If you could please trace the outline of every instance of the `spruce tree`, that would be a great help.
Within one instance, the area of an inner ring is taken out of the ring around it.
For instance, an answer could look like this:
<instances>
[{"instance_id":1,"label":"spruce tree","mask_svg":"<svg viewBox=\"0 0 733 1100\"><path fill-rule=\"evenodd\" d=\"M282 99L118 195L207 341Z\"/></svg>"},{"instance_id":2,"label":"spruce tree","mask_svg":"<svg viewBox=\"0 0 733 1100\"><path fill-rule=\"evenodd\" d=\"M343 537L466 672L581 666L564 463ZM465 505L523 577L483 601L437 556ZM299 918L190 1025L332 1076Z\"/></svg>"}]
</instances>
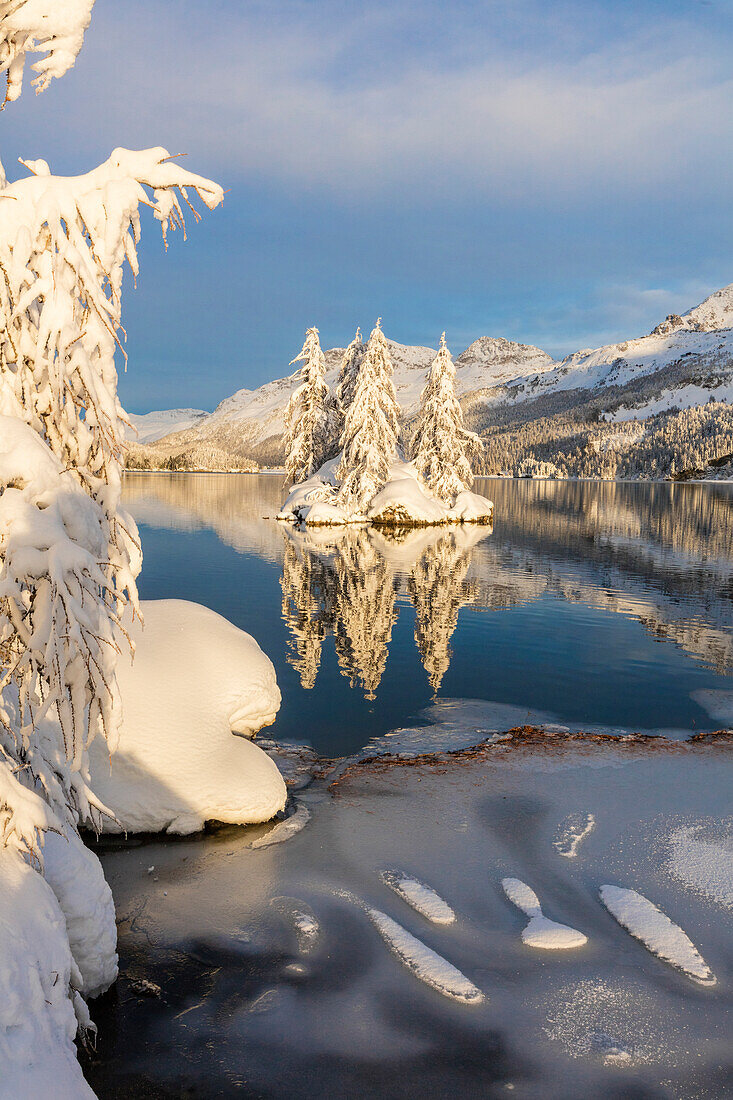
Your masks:
<instances>
[{"instance_id":1,"label":"spruce tree","mask_svg":"<svg viewBox=\"0 0 733 1100\"><path fill-rule=\"evenodd\" d=\"M472 484L472 474L469 458L472 452L480 452L481 444L479 437L464 427L462 410L455 391L456 371L443 332L439 350L431 366L427 384L421 398L421 407L417 428L412 441L412 457L418 472L424 477L435 494L446 503L453 504L457 494Z\"/></svg>"},{"instance_id":2,"label":"spruce tree","mask_svg":"<svg viewBox=\"0 0 733 1100\"><path fill-rule=\"evenodd\" d=\"M365 350L360 328L357 328L354 338L344 351L341 362L335 396L337 437L339 441L343 431L346 414L352 403L354 395L359 369Z\"/></svg>"},{"instance_id":3,"label":"spruce tree","mask_svg":"<svg viewBox=\"0 0 733 1100\"><path fill-rule=\"evenodd\" d=\"M328 414L327 405L328 387L325 381L325 359L320 346L318 328L312 327L307 330L304 344L299 355L290 364L300 363L304 364L294 373L297 384L290 398L286 412L286 437L285 441L286 463L286 481L288 485L298 484L312 476L321 466L328 448Z\"/></svg>"},{"instance_id":4,"label":"spruce tree","mask_svg":"<svg viewBox=\"0 0 733 1100\"><path fill-rule=\"evenodd\" d=\"M338 474L341 484L339 499L350 513L362 513L374 496L387 481L391 464L395 457L399 431L398 423L399 409L392 377L393 370L387 342L382 331L380 318L371 334L358 370L353 389L353 398L346 412L341 442L342 458Z\"/></svg>"}]
</instances>

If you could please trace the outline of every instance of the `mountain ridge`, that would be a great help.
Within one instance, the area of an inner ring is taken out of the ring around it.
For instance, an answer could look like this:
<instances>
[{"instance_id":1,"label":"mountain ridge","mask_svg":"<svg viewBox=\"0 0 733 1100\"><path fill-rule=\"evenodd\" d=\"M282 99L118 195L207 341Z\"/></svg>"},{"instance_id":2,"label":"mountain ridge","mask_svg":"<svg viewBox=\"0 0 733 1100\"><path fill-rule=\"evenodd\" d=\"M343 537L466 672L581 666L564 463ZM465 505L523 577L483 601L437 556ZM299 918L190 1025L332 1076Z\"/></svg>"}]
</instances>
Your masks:
<instances>
[{"instance_id":1,"label":"mountain ridge","mask_svg":"<svg viewBox=\"0 0 733 1100\"><path fill-rule=\"evenodd\" d=\"M540 348L499 337L481 336L455 358L458 392L471 427L487 439L531 422L538 425L569 420L589 435L603 423L633 421L698 407L710 401L733 402L733 284L716 291L682 316L671 314L647 335L592 349L581 349L556 362ZM151 463L181 456L181 462L206 450L239 462L277 465L281 462L285 407L295 384L295 374L273 380L253 390L241 389L219 403L212 413L201 415L195 410L181 410L181 422L175 423L176 410L169 410L172 431L165 436L147 437ZM435 349L388 341L393 361L395 388L405 422L415 415ZM328 385L334 389L343 349L335 347L324 352ZM163 422L164 413L147 414Z\"/></svg>"}]
</instances>

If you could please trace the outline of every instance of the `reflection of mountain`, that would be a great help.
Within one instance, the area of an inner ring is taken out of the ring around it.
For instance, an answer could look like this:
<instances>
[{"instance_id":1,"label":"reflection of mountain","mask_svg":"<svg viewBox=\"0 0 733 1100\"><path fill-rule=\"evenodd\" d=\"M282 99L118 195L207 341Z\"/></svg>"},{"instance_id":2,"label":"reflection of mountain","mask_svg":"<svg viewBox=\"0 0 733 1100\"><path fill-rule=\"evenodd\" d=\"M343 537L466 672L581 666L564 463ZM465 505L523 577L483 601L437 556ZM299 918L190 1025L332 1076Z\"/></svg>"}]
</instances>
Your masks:
<instances>
[{"instance_id":1,"label":"reflection of mountain","mask_svg":"<svg viewBox=\"0 0 733 1100\"><path fill-rule=\"evenodd\" d=\"M733 490L730 486L516 481L495 480L482 488L495 502L496 525L493 537L468 529L414 529L395 539L374 531L313 529L305 535L263 517L275 515L282 498L278 476L145 474L125 476L125 501L140 523L192 530L208 526L240 553L252 553L283 566L283 613L291 627L293 654L305 683L313 683L324 638L333 635L342 671L372 692L378 687L394 620L396 599L415 604L417 642L433 687L441 683L458 608L468 602L477 610L500 611L550 596L638 620L654 637L675 643L696 659L724 673L733 667Z\"/></svg>"},{"instance_id":2,"label":"reflection of mountain","mask_svg":"<svg viewBox=\"0 0 733 1100\"><path fill-rule=\"evenodd\" d=\"M484 581L476 603L485 606L496 591L493 581L495 567L500 563L505 577L513 577L518 597L526 586L542 586L550 595L635 619L658 639L670 641L721 673L733 668L733 497L729 486L665 485L632 486L616 483L508 482L491 481L497 524L490 547L483 547L475 565Z\"/></svg>"}]
</instances>

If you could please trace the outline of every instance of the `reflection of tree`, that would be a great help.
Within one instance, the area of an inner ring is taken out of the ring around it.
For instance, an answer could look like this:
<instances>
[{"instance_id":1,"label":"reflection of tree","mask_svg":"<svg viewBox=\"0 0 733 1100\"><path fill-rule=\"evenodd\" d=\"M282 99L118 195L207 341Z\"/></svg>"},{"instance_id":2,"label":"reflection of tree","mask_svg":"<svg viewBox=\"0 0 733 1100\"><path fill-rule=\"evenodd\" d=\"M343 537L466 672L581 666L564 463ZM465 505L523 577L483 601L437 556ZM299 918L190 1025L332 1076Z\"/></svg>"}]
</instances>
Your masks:
<instances>
[{"instance_id":1,"label":"reflection of tree","mask_svg":"<svg viewBox=\"0 0 733 1100\"><path fill-rule=\"evenodd\" d=\"M313 688L319 667L323 639L333 632L339 668L352 684L360 682L368 699L374 699L385 669L396 613L396 594L405 587L416 608L415 638L432 687L437 691L450 662L450 639L455 631L460 607L474 598L475 581L466 580L475 537L469 538L463 530L421 532L419 538L392 537L364 528L346 528L315 534L287 528L282 581L283 616L291 631L288 660L299 673L303 687ZM489 533L482 528L481 539Z\"/></svg>"},{"instance_id":2,"label":"reflection of tree","mask_svg":"<svg viewBox=\"0 0 733 1100\"><path fill-rule=\"evenodd\" d=\"M336 624L336 649L340 668L353 685L356 679L360 680L368 699L374 699L385 669L392 630L396 617L395 605L396 593L395 581L384 559L378 552L365 529L351 529L338 546L335 574L337 581L339 615Z\"/></svg>"},{"instance_id":3,"label":"reflection of tree","mask_svg":"<svg viewBox=\"0 0 733 1100\"><path fill-rule=\"evenodd\" d=\"M434 691L438 691L450 664L452 654L450 642L456 628L461 607L473 600L476 586L466 579L470 563L470 552L457 544L455 533L446 533L438 542L429 546L416 563L408 582L408 588L415 607L415 637L422 661Z\"/></svg>"},{"instance_id":4,"label":"reflection of tree","mask_svg":"<svg viewBox=\"0 0 733 1100\"><path fill-rule=\"evenodd\" d=\"M330 587L327 581L327 571L323 563L315 554L301 553L289 539L285 546L281 583L282 593L282 615L291 632L288 661L299 674L302 687L310 690L314 686L320 662L322 645L327 630L328 604L327 597Z\"/></svg>"}]
</instances>

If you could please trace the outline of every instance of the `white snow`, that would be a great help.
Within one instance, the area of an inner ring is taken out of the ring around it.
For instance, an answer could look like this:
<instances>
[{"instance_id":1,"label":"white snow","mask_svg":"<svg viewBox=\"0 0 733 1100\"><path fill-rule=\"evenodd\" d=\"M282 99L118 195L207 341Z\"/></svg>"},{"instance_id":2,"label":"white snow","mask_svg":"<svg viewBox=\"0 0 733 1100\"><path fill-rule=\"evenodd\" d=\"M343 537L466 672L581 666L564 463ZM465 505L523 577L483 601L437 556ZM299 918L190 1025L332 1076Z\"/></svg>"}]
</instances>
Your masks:
<instances>
[{"instance_id":1,"label":"white snow","mask_svg":"<svg viewBox=\"0 0 733 1100\"><path fill-rule=\"evenodd\" d=\"M619 923L655 955L679 969L702 984L711 985L716 983L715 977L685 932L655 905L642 895L633 890L610 885L604 885L600 887L601 901Z\"/></svg>"},{"instance_id":2,"label":"white snow","mask_svg":"<svg viewBox=\"0 0 733 1100\"><path fill-rule=\"evenodd\" d=\"M537 948L565 950L582 946L587 942L587 938L582 932L552 920L544 916L537 896L531 888L519 879L508 877L502 880L502 886L509 900L530 918L529 922L522 932L522 940L528 946Z\"/></svg>"},{"instance_id":3,"label":"white snow","mask_svg":"<svg viewBox=\"0 0 733 1100\"><path fill-rule=\"evenodd\" d=\"M493 502L468 490L458 493L452 506L444 504L430 490L410 462L395 460L390 464L387 482L370 500L364 512L350 512L339 499L335 470L339 460L335 459L325 464L317 474L291 490L277 517L281 520L304 522L307 526L358 523L386 524L399 526L474 523L489 525L493 517Z\"/></svg>"},{"instance_id":4,"label":"white snow","mask_svg":"<svg viewBox=\"0 0 733 1100\"><path fill-rule=\"evenodd\" d=\"M726 909L733 911L733 838L730 833L730 822L727 831L723 832L724 826L717 822L678 826L669 836L669 852L666 868L674 878Z\"/></svg>"},{"instance_id":5,"label":"white snow","mask_svg":"<svg viewBox=\"0 0 733 1100\"><path fill-rule=\"evenodd\" d=\"M321 934L320 923L313 911L306 903L297 898L283 896L274 898L270 901L270 906L288 920L292 925L296 938L299 951L304 954L310 953L318 943Z\"/></svg>"},{"instance_id":6,"label":"white snow","mask_svg":"<svg viewBox=\"0 0 733 1100\"><path fill-rule=\"evenodd\" d=\"M568 815L559 825L553 845L560 855L570 858L576 858L577 850L582 841L588 836L595 826L595 817L591 812L582 813L578 812Z\"/></svg>"},{"instance_id":7,"label":"white snow","mask_svg":"<svg viewBox=\"0 0 733 1100\"><path fill-rule=\"evenodd\" d=\"M117 942L114 901L99 860L72 829L65 828L61 835L50 831L44 835L44 876L54 892L65 917L69 944L81 979L79 990L85 997L94 997L105 991L117 978Z\"/></svg>"},{"instance_id":8,"label":"white snow","mask_svg":"<svg viewBox=\"0 0 733 1100\"><path fill-rule=\"evenodd\" d=\"M428 920L436 924L446 925L454 923L456 918L454 911L434 890L418 880L400 871L386 870L380 873L381 881L391 889L409 905Z\"/></svg>"},{"instance_id":9,"label":"white snow","mask_svg":"<svg viewBox=\"0 0 733 1100\"><path fill-rule=\"evenodd\" d=\"M300 803L293 814L284 820L277 823L265 834L251 842L250 848L255 849L265 848L275 844L283 843L299 833L307 824L310 818L310 812L304 804Z\"/></svg>"},{"instance_id":10,"label":"white snow","mask_svg":"<svg viewBox=\"0 0 733 1100\"><path fill-rule=\"evenodd\" d=\"M285 807L286 787L272 759L247 738L274 720L281 701L273 666L253 639L208 608L184 601L168 600L143 603L145 629L136 623L131 630L138 651L133 664L122 658L118 673L123 706L123 719L119 745L110 762L105 746L96 740L89 749L93 789L117 815L118 823L106 823L109 830L189 832L202 828L207 819L239 824L265 822Z\"/></svg>"},{"instance_id":11,"label":"white snow","mask_svg":"<svg viewBox=\"0 0 733 1100\"><path fill-rule=\"evenodd\" d=\"M390 948L400 960L418 979L445 996L465 1003L478 1004L484 1000L484 995L476 986L449 962L415 937L391 918L377 909L368 908L367 912L374 925Z\"/></svg>"},{"instance_id":12,"label":"white snow","mask_svg":"<svg viewBox=\"0 0 733 1100\"><path fill-rule=\"evenodd\" d=\"M77 1059L73 1042L78 1024L72 987L78 988L80 979L69 946L65 917L51 887L37 871L31 868L17 851L4 847L0 852L0 1100L38 1100L43 1096L57 1100L79 1100L95 1096L84 1080Z\"/></svg>"},{"instance_id":13,"label":"white snow","mask_svg":"<svg viewBox=\"0 0 733 1100\"><path fill-rule=\"evenodd\" d=\"M208 415L206 411L194 409L173 409L169 410L152 411L145 414L127 414L130 426L124 434L128 442L136 442L142 444L155 442L171 433L185 430L195 425L204 417Z\"/></svg>"}]
</instances>

